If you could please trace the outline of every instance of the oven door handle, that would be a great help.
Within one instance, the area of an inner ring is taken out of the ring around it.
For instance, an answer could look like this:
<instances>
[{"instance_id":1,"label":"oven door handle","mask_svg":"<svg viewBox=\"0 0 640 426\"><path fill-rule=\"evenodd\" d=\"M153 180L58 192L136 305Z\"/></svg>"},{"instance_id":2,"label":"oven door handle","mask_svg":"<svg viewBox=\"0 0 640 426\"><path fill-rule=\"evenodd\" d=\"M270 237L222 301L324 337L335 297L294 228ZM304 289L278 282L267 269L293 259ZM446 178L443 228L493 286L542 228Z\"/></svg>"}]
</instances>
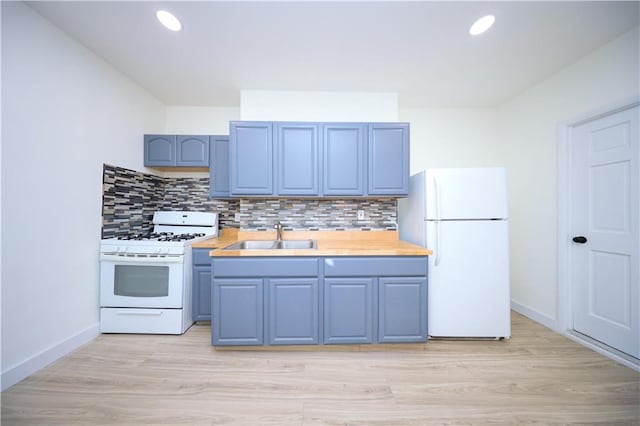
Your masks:
<instances>
[{"instance_id":1,"label":"oven door handle","mask_svg":"<svg viewBox=\"0 0 640 426\"><path fill-rule=\"evenodd\" d=\"M155 310L145 309L133 309L131 310L121 310L116 312L116 315L125 316L135 315L138 316L162 316L164 311L156 309Z\"/></svg>"},{"instance_id":2,"label":"oven door handle","mask_svg":"<svg viewBox=\"0 0 640 426\"><path fill-rule=\"evenodd\" d=\"M108 254L101 254L100 260L104 261L108 261L116 263L165 263L184 263L184 255L169 255L147 256L132 256L128 255Z\"/></svg>"}]
</instances>

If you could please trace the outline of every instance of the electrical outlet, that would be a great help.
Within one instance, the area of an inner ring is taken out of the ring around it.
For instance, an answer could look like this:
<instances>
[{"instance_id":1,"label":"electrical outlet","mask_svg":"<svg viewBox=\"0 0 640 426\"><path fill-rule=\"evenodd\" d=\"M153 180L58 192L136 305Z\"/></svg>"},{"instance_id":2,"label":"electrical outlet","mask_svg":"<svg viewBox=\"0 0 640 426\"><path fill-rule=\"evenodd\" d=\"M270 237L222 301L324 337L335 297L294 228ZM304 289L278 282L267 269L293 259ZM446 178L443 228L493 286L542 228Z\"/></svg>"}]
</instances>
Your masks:
<instances>
[{"instance_id":1,"label":"electrical outlet","mask_svg":"<svg viewBox=\"0 0 640 426\"><path fill-rule=\"evenodd\" d=\"M364 210L358 210L357 213L357 219L360 220L364 220L365 218L365 214Z\"/></svg>"},{"instance_id":2,"label":"electrical outlet","mask_svg":"<svg viewBox=\"0 0 640 426\"><path fill-rule=\"evenodd\" d=\"M235 213L234 218L235 221L238 222L240 221L240 213Z\"/></svg>"}]
</instances>

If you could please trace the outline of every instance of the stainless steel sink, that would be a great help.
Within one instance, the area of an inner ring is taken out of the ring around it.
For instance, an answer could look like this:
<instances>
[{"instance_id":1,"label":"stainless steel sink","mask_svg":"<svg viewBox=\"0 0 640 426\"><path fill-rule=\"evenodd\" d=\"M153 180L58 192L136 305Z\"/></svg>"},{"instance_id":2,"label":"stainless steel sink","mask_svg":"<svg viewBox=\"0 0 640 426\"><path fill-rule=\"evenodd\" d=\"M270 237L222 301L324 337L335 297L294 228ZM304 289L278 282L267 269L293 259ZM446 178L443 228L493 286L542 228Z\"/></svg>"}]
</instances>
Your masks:
<instances>
[{"instance_id":1,"label":"stainless steel sink","mask_svg":"<svg viewBox=\"0 0 640 426\"><path fill-rule=\"evenodd\" d=\"M316 240L282 240L278 241L279 249L316 249L317 247Z\"/></svg>"},{"instance_id":2,"label":"stainless steel sink","mask_svg":"<svg viewBox=\"0 0 640 426\"><path fill-rule=\"evenodd\" d=\"M224 250L238 250L257 249L262 250L269 249L273 249L277 248L277 241L271 240L250 240L248 241L244 241L238 242L224 248Z\"/></svg>"},{"instance_id":3,"label":"stainless steel sink","mask_svg":"<svg viewBox=\"0 0 640 426\"><path fill-rule=\"evenodd\" d=\"M283 240L279 241L269 240L249 240L235 243L222 249L225 250L270 250L293 249L317 249L317 244L316 240Z\"/></svg>"}]
</instances>

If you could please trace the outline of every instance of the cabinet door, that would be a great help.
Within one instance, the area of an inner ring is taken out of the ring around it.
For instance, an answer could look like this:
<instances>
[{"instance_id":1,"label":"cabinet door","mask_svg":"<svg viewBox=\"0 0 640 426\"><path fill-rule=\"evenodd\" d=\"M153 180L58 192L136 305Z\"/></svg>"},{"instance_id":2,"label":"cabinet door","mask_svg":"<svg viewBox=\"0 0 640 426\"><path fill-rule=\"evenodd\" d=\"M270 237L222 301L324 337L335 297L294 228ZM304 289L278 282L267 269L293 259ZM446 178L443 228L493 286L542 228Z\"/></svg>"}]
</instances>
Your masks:
<instances>
[{"instance_id":1,"label":"cabinet door","mask_svg":"<svg viewBox=\"0 0 640 426\"><path fill-rule=\"evenodd\" d=\"M318 318L318 279L306 278L289 278L285 279L271 279L267 281L268 290L269 344L317 344L319 327Z\"/></svg>"},{"instance_id":2,"label":"cabinet door","mask_svg":"<svg viewBox=\"0 0 640 426\"><path fill-rule=\"evenodd\" d=\"M427 340L427 278L414 278L404 277L400 278L386 277L380 277L379 283L378 342L423 342Z\"/></svg>"},{"instance_id":3,"label":"cabinet door","mask_svg":"<svg viewBox=\"0 0 640 426\"><path fill-rule=\"evenodd\" d=\"M276 128L276 150L277 190L278 195L286 195L317 196L319 192L319 125L310 123L277 123Z\"/></svg>"},{"instance_id":4,"label":"cabinet door","mask_svg":"<svg viewBox=\"0 0 640 426\"><path fill-rule=\"evenodd\" d=\"M335 196L340 195L365 195L365 190L364 182L365 178L366 138L365 125L359 124L323 124L323 180L322 191L323 195Z\"/></svg>"},{"instance_id":5,"label":"cabinet door","mask_svg":"<svg viewBox=\"0 0 640 426\"><path fill-rule=\"evenodd\" d=\"M144 166L176 166L176 136L172 135L144 135Z\"/></svg>"},{"instance_id":6,"label":"cabinet door","mask_svg":"<svg viewBox=\"0 0 640 426\"><path fill-rule=\"evenodd\" d=\"M209 136L177 136L176 139L176 166L193 167L208 167L209 163Z\"/></svg>"},{"instance_id":7,"label":"cabinet door","mask_svg":"<svg viewBox=\"0 0 640 426\"><path fill-rule=\"evenodd\" d=\"M194 266L193 271L193 321L211 321L211 266Z\"/></svg>"},{"instance_id":8,"label":"cabinet door","mask_svg":"<svg viewBox=\"0 0 640 426\"><path fill-rule=\"evenodd\" d=\"M225 136L210 136L209 160L210 180L210 196L213 198L227 198L230 196L229 189L229 137Z\"/></svg>"},{"instance_id":9,"label":"cabinet door","mask_svg":"<svg viewBox=\"0 0 640 426\"><path fill-rule=\"evenodd\" d=\"M373 278L325 278L324 283L324 343L328 344L353 343L371 343L373 339L373 319L375 315L374 311L373 294L374 282Z\"/></svg>"},{"instance_id":10,"label":"cabinet door","mask_svg":"<svg viewBox=\"0 0 640 426\"><path fill-rule=\"evenodd\" d=\"M230 167L231 187L230 191L232 195L273 195L273 140L272 123L262 122L231 122L230 127Z\"/></svg>"},{"instance_id":11,"label":"cabinet door","mask_svg":"<svg viewBox=\"0 0 640 426\"><path fill-rule=\"evenodd\" d=\"M408 196L409 174L409 125L402 123L392 124L369 124L368 129L368 195Z\"/></svg>"},{"instance_id":12,"label":"cabinet door","mask_svg":"<svg viewBox=\"0 0 640 426\"><path fill-rule=\"evenodd\" d=\"M214 279L212 297L212 345L263 345L263 279Z\"/></svg>"}]
</instances>

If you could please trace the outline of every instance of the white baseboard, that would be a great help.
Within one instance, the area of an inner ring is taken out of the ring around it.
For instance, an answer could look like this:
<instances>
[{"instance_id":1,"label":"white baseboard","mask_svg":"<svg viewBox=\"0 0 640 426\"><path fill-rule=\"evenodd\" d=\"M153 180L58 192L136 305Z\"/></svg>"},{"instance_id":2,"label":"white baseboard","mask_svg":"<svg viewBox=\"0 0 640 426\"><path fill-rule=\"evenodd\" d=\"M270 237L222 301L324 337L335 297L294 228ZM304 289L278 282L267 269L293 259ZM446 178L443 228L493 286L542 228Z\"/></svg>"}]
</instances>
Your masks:
<instances>
[{"instance_id":1,"label":"white baseboard","mask_svg":"<svg viewBox=\"0 0 640 426\"><path fill-rule=\"evenodd\" d=\"M24 379L32 374L94 339L99 333L99 324L96 324L71 337L37 354L18 364L13 366L2 372L0 380L0 384L1 392L5 390Z\"/></svg>"},{"instance_id":2,"label":"white baseboard","mask_svg":"<svg viewBox=\"0 0 640 426\"><path fill-rule=\"evenodd\" d=\"M557 319L551 318L533 309L523 305L511 300L511 309L527 317L556 332L558 332L558 323Z\"/></svg>"}]
</instances>

